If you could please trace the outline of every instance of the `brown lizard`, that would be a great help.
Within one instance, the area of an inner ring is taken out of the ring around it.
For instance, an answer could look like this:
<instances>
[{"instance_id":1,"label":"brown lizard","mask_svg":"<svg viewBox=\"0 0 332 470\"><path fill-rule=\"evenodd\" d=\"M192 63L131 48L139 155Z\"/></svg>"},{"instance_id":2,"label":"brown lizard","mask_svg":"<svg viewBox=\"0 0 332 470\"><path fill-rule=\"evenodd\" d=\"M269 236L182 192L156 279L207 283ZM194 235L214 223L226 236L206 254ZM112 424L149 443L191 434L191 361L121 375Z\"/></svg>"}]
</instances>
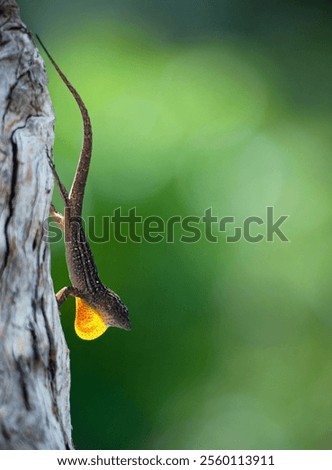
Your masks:
<instances>
[{"instance_id":1,"label":"brown lizard","mask_svg":"<svg viewBox=\"0 0 332 470\"><path fill-rule=\"evenodd\" d=\"M105 332L108 327L117 327L127 330L131 328L127 309L117 294L103 285L98 275L93 256L85 235L82 223L82 210L84 193L90 164L92 149L92 129L89 114L79 94L63 73L50 54L38 36L37 37L42 47L61 78L70 91L77 103L83 120L83 144L74 179L69 194L62 183L55 168L53 161L49 157L49 162L65 205L64 216L57 212L51 204L51 214L54 219L64 230L65 245L67 265L72 286L62 288L56 295L59 307L71 294L76 300L75 331L80 338L87 340L95 339Z\"/></svg>"}]
</instances>

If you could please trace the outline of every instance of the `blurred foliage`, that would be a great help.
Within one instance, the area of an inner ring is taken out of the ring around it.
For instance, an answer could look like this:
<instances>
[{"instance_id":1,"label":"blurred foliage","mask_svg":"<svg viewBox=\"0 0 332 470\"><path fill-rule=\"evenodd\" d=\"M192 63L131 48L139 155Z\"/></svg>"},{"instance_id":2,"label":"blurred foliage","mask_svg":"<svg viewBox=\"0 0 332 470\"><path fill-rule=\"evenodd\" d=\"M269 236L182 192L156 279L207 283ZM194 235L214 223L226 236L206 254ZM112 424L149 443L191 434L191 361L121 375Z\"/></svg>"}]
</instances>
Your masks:
<instances>
[{"instance_id":1,"label":"blurred foliage","mask_svg":"<svg viewBox=\"0 0 332 470\"><path fill-rule=\"evenodd\" d=\"M277 215L289 214L284 230L291 242L226 244L224 235L215 244L202 240L194 244L107 243L91 244L103 281L119 293L129 308L134 330L129 333L112 329L94 343L80 341L73 332L74 304L70 299L62 308L62 321L71 354L72 382L71 403L75 446L82 449L218 448L241 449L331 449L332 429L332 380L331 215L332 35L330 2L316 1L176 1L49 1L20 0L22 15L30 30L37 31L87 104L94 127L94 152L85 201L85 215L95 215L101 231L101 218L120 206L124 212L135 206L141 215L201 215L209 206L217 216L234 215L239 223L250 214L265 217L266 206L274 206ZM50 80L50 91L57 115L55 161L66 185L70 185L79 153L82 135L79 112L72 98L46 61ZM52 268L56 290L68 283L62 243L52 246ZM61 207L57 190L53 199Z\"/></svg>"}]
</instances>

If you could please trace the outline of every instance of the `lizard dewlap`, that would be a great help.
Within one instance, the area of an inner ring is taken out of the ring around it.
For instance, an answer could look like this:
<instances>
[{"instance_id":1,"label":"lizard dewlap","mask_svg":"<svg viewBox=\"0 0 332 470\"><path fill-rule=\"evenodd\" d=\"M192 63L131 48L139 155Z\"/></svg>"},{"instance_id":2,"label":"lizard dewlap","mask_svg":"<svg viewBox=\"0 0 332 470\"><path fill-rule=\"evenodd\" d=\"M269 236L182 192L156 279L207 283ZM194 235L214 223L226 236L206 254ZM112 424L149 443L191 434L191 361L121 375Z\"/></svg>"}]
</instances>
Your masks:
<instances>
[{"instance_id":1,"label":"lizard dewlap","mask_svg":"<svg viewBox=\"0 0 332 470\"><path fill-rule=\"evenodd\" d=\"M80 298L76 297L76 311L75 326L75 330L77 334L81 339L88 340L92 340L97 338L103 334L106 331L107 327L101 315L95 310L88 305Z\"/></svg>"}]
</instances>

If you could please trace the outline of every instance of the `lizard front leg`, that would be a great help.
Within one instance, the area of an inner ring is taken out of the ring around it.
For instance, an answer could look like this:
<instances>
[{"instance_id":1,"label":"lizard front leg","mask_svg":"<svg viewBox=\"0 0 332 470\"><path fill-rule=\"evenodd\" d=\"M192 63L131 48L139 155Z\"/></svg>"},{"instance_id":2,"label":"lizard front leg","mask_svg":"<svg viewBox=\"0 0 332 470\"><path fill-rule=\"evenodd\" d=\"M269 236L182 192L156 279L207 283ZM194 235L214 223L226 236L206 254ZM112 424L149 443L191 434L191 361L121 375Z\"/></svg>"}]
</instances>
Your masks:
<instances>
[{"instance_id":1,"label":"lizard front leg","mask_svg":"<svg viewBox=\"0 0 332 470\"><path fill-rule=\"evenodd\" d=\"M59 308L65 300L71 295L71 296L78 297L79 295L79 293L77 289L72 286L65 286L67 287L63 287L56 295L57 302Z\"/></svg>"},{"instance_id":2,"label":"lizard front leg","mask_svg":"<svg viewBox=\"0 0 332 470\"><path fill-rule=\"evenodd\" d=\"M74 296L76 301L75 328L77 335L84 340L91 340L95 339L104 333L109 326L99 311L89 305L82 297L79 291L70 285L69 287L62 288L56 295L57 301L59 307L68 297L70 295Z\"/></svg>"}]
</instances>

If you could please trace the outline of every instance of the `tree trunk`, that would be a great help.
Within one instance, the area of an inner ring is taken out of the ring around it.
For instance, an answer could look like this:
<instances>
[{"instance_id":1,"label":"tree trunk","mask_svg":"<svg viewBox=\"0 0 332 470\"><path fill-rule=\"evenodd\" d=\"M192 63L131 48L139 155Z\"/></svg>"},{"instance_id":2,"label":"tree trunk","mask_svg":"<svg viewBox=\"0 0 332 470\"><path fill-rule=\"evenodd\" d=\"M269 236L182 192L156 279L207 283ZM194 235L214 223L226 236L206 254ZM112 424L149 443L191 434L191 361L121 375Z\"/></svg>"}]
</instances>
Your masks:
<instances>
[{"instance_id":1,"label":"tree trunk","mask_svg":"<svg viewBox=\"0 0 332 470\"><path fill-rule=\"evenodd\" d=\"M53 180L47 157L52 154L54 117L49 95L46 86L46 77L43 63L28 31L21 21L15 0L0 0L0 243L0 449L72 449L69 400L70 378L68 351L61 326L50 273L50 249L43 233L43 225L48 216L53 186Z\"/></svg>"}]
</instances>

